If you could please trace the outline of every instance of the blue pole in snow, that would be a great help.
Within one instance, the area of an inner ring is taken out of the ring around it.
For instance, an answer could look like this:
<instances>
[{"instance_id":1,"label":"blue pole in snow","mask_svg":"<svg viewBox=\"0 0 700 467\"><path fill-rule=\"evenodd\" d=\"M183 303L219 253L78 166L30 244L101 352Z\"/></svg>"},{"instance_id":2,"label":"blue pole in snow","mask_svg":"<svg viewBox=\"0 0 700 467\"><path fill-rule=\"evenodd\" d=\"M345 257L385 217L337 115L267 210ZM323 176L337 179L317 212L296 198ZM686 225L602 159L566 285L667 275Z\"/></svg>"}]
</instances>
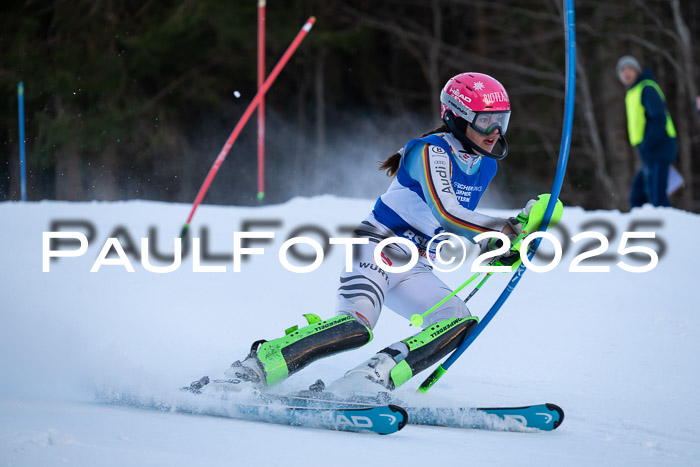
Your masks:
<instances>
[{"instance_id":1,"label":"blue pole in snow","mask_svg":"<svg viewBox=\"0 0 700 467\"><path fill-rule=\"evenodd\" d=\"M564 19L566 42L566 85L564 122L558 164L550 199L547 205L539 231L546 231L554 211L562 186L569 153L574 113L576 57L575 22L573 0L564 0ZM462 343L421 385L419 390L424 393L432 386L472 343L493 318L503 305L522 277L526 269L525 265L521 263L504 290L486 314L468 335ZM533 243L533 247L528 256L531 260L541 240L539 237Z\"/></svg>"},{"instance_id":2,"label":"blue pole in snow","mask_svg":"<svg viewBox=\"0 0 700 467\"><path fill-rule=\"evenodd\" d=\"M18 95L19 128L19 138L20 160L21 197L21 201L25 202L27 197L26 188L26 175L25 152L25 139L24 116L24 90L23 83L19 82L17 91Z\"/></svg>"}]
</instances>

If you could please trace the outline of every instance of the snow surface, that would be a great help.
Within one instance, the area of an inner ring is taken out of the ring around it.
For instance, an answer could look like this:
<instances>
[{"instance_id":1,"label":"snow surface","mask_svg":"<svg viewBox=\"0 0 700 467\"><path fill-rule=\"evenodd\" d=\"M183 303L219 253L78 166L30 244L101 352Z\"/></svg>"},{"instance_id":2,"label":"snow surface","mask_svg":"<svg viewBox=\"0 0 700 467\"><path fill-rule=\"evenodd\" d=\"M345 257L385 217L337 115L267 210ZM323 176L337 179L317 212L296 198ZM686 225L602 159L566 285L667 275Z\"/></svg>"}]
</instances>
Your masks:
<instances>
[{"instance_id":1,"label":"snow surface","mask_svg":"<svg viewBox=\"0 0 700 467\"><path fill-rule=\"evenodd\" d=\"M462 405L492 406L555 402L563 407L567 417L556 432L516 433L409 426L399 433L384 437L279 426L218 418L122 408L98 403L97 394L134 394L168 403L180 387L204 375L219 376L231 362L244 356L253 340L278 337L287 327L303 323L302 312L332 316L338 275L344 259L342 247L333 247L319 269L306 275L289 272L278 263L277 249L292 234L320 237L309 226L341 238L370 211L373 201L325 197L297 198L282 205L251 208L200 206L191 228L196 237L208 233L207 255L233 255L233 232L242 231L245 221L275 221L277 226L258 225L248 230L275 232L275 240L250 246L265 247L265 254L252 257L234 274L230 257L201 262L207 266L226 266L226 273L194 272L191 251L176 272L161 274L146 271L133 253L128 256L136 271L130 274L121 266L105 265L96 273L89 272L107 238L116 234L126 250L138 255L140 238L150 236L160 252L173 252L172 243L189 211L188 205L137 201L109 203L0 203L1 286L0 341L0 466L87 465L113 466L282 465L286 466L429 465L700 465L700 338L698 255L694 245L700 226L700 216L672 209L646 208L627 213L566 208L563 223L569 237L583 231L598 230L610 237L609 258L594 264L611 266L608 273L573 273L567 271L582 242L568 247L560 265L549 273L527 272L497 317L428 395L427 399ZM405 320L385 309L370 344L358 350L322 360L285 381L281 389L302 389L320 378L331 380L388 344L416 332ZM94 227L94 237L85 256L52 260L49 272L42 272L42 235L57 221L83 221ZM657 241L643 243L664 254L653 271L637 274L618 269L617 261L642 264L616 254L622 231L656 231ZM494 276L469 303L472 313L483 316L508 281L506 275ZM460 271L439 275L454 288L469 276L468 263ZM422 378L418 377L399 389L401 395L411 395ZM486 211L505 216L512 211Z\"/></svg>"}]
</instances>

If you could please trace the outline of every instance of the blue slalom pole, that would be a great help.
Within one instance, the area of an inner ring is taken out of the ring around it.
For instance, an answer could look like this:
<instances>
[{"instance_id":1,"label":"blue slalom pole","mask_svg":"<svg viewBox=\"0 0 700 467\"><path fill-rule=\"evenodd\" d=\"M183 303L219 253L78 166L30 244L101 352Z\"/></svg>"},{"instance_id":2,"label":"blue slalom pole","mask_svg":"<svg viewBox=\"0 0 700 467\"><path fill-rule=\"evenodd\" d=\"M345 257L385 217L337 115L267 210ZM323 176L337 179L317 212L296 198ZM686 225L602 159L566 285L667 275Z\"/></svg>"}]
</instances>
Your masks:
<instances>
[{"instance_id":1,"label":"blue slalom pole","mask_svg":"<svg viewBox=\"0 0 700 467\"><path fill-rule=\"evenodd\" d=\"M574 113L576 56L575 23L573 0L563 0L564 6L564 20L566 43L566 84L564 122L557 169L550 198L538 231L546 231L554 211L562 186L569 154ZM424 393L437 382L437 381L474 341L497 313L520 281L526 269L522 262L499 297L486 314L468 335L462 343L419 387L419 391ZM533 243L533 247L528 256L531 260L542 238L538 238Z\"/></svg>"},{"instance_id":2,"label":"blue slalom pole","mask_svg":"<svg viewBox=\"0 0 700 467\"><path fill-rule=\"evenodd\" d=\"M19 130L20 169L21 189L21 200L25 203L27 198L26 181L25 145L24 103L24 90L23 83L19 82L17 91L18 95Z\"/></svg>"}]
</instances>

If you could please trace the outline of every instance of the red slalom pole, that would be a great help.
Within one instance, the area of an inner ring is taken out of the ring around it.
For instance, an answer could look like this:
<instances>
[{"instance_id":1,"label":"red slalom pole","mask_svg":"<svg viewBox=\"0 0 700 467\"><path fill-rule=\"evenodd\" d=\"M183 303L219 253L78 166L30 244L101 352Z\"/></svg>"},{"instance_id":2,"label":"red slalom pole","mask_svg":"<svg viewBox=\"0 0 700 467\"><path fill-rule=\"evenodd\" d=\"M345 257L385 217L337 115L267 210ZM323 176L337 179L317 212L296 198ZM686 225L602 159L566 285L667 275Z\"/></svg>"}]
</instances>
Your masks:
<instances>
[{"instance_id":1,"label":"red slalom pole","mask_svg":"<svg viewBox=\"0 0 700 467\"><path fill-rule=\"evenodd\" d=\"M260 101L258 108L257 120L258 126L258 190L257 197L258 201L262 201L265 194L264 180L265 166L265 101L263 96ZM265 77L265 22L266 0L258 0L258 90L262 87Z\"/></svg>"},{"instance_id":2,"label":"red slalom pole","mask_svg":"<svg viewBox=\"0 0 700 467\"><path fill-rule=\"evenodd\" d=\"M238 136L263 97L306 35L310 30L315 22L315 17L311 16L305 23L299 32L263 84L260 88L229 136L211 168L195 199L190 213L181 231L180 235L181 239L185 234L197 208L201 203L212 181L221 165L225 159Z\"/></svg>"}]
</instances>

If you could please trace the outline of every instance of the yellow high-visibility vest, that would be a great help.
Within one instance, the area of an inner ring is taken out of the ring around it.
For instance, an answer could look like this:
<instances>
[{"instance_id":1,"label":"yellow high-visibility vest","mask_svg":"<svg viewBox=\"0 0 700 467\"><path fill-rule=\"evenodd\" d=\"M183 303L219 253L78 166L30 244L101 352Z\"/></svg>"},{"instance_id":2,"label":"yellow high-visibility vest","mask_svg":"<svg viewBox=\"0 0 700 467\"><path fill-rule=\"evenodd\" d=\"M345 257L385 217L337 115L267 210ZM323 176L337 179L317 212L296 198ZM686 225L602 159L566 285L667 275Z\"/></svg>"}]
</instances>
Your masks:
<instances>
[{"instance_id":1,"label":"yellow high-visibility vest","mask_svg":"<svg viewBox=\"0 0 700 467\"><path fill-rule=\"evenodd\" d=\"M663 101L666 102L665 97L659 86L655 81L647 79L640 82L630 89L626 94L625 99L627 118L629 139L632 146L636 146L640 144L643 139L646 125L645 109L642 104L642 92L645 86L652 86L658 93ZM676 138L676 131L670 115L666 108L666 131L669 137Z\"/></svg>"}]
</instances>

